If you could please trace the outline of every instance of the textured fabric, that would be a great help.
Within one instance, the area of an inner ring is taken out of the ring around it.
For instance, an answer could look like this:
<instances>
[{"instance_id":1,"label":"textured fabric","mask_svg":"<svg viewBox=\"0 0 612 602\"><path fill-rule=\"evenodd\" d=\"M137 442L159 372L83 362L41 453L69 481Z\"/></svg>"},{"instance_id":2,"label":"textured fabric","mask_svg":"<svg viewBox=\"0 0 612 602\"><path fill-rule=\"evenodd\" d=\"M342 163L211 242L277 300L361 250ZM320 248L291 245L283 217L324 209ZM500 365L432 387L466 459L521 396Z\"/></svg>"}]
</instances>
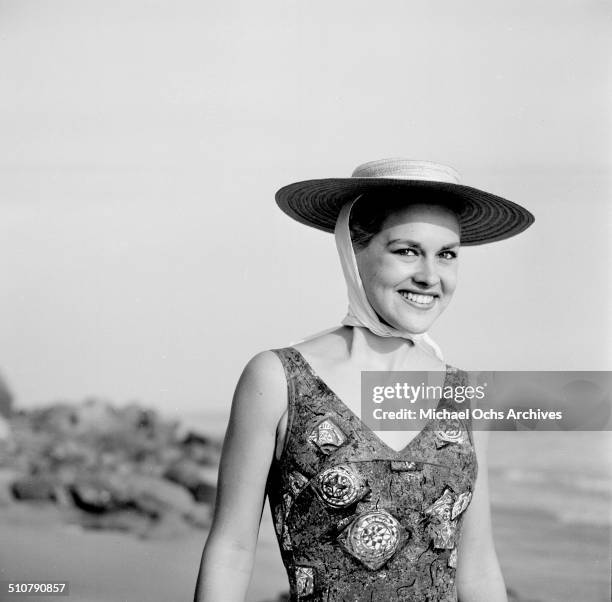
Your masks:
<instances>
[{"instance_id":1,"label":"textured fabric","mask_svg":"<svg viewBox=\"0 0 612 602\"><path fill-rule=\"evenodd\" d=\"M368 300L360 277L351 239L349 223L351 209L359 197L341 208L335 228L335 240L347 288L349 305L347 314L341 323L348 326L366 327L374 334L384 337L399 337L410 341L443 360L442 352L439 347L428 334L415 334L399 330L381 322Z\"/></svg>"},{"instance_id":2,"label":"textured fabric","mask_svg":"<svg viewBox=\"0 0 612 602\"><path fill-rule=\"evenodd\" d=\"M470 423L432 420L399 453L392 450L349 409L316 374L298 351L291 347L274 351L284 365L288 386L288 418L285 442L279 459L274 458L268 478L267 492L283 561L289 577L291 601L362 602L455 602L457 598L454 581L458 545L464 513L470 502L477 474L477 464ZM466 374L447 366L445 386L466 385ZM465 405L442 399L437 408L465 409Z\"/></svg>"}]
</instances>

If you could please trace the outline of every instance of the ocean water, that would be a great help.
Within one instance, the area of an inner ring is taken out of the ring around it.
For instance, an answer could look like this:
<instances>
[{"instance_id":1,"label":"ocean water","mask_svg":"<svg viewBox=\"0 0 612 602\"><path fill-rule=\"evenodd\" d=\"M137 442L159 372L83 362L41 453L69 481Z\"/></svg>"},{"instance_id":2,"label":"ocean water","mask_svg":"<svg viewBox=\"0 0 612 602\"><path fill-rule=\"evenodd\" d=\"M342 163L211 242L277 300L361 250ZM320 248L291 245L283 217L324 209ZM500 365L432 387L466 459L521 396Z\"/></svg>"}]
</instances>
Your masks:
<instances>
[{"instance_id":1,"label":"ocean water","mask_svg":"<svg viewBox=\"0 0 612 602\"><path fill-rule=\"evenodd\" d=\"M491 433L489 460L490 491L492 504L501 508L528 510L533 509L548 513L558 521L568 524L590 524L596 526L612 526L612 433L606 431L550 432L501 432Z\"/></svg>"},{"instance_id":2,"label":"ocean water","mask_svg":"<svg viewBox=\"0 0 612 602\"><path fill-rule=\"evenodd\" d=\"M490 434L489 453L489 483L491 502L494 509L545 512L560 523L577 525L612 526L612 433L605 431L561 432L546 431L540 432L523 431L519 432L494 432ZM225 412L192 414L181 418L184 426L222 439L227 424L228 416Z\"/></svg>"}]
</instances>

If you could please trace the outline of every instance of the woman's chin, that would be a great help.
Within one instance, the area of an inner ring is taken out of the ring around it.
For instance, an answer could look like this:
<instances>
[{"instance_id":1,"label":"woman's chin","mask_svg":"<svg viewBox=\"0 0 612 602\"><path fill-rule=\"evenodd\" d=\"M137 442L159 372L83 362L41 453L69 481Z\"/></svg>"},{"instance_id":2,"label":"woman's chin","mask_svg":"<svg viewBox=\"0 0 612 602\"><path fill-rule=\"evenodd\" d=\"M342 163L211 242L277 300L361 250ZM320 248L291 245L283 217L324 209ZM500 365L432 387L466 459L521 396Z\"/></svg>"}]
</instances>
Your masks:
<instances>
[{"instance_id":1,"label":"woman's chin","mask_svg":"<svg viewBox=\"0 0 612 602\"><path fill-rule=\"evenodd\" d=\"M424 321L399 321L387 322L391 327L403 333L418 336L426 333L435 321L435 319Z\"/></svg>"},{"instance_id":2,"label":"woman's chin","mask_svg":"<svg viewBox=\"0 0 612 602\"><path fill-rule=\"evenodd\" d=\"M414 335L421 335L427 332L440 315L440 311L430 311L426 313L419 310L419 315L413 315L413 312L398 312L393 315L384 316L377 312L378 318L382 323L403 333Z\"/></svg>"}]
</instances>

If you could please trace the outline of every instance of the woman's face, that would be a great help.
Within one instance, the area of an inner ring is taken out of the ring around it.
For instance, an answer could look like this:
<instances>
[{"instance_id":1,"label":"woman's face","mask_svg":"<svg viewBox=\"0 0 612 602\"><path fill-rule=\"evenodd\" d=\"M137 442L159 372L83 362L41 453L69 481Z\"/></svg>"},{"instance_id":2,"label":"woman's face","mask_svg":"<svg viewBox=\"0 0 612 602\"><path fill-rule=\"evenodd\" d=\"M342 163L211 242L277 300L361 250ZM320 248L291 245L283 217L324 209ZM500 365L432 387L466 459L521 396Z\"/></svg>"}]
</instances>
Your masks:
<instances>
[{"instance_id":1,"label":"woman's face","mask_svg":"<svg viewBox=\"0 0 612 602\"><path fill-rule=\"evenodd\" d=\"M381 231L374 236L366 247L356 252L357 264L367 298L374 310L385 323L399 330L417 334L426 332L450 302L456 286L460 235L459 223L454 213L442 207L427 205L412 205L390 215L383 223Z\"/></svg>"}]
</instances>

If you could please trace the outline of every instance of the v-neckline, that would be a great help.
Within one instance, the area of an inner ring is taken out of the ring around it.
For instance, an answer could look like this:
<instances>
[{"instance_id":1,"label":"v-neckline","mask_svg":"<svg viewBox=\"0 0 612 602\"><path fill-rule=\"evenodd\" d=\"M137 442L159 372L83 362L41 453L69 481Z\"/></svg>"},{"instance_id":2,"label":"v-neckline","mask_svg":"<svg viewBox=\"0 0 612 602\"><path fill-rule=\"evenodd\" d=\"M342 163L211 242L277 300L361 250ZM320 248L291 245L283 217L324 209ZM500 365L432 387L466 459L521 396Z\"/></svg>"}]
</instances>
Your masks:
<instances>
[{"instance_id":1,"label":"v-neckline","mask_svg":"<svg viewBox=\"0 0 612 602\"><path fill-rule=\"evenodd\" d=\"M388 451L397 456L401 456L408 450L417 439L421 438L434 421L434 418L428 420L420 431L404 446L400 450L396 450L379 437L376 432L355 413L317 373L309 362L300 351L294 347L290 347L299 357L313 379L321 385L337 404L341 409L348 413L351 418L355 421L381 445L385 447ZM443 390L447 384L450 366L445 363L445 374L442 386ZM439 410L443 400L442 396L438 401L435 409Z\"/></svg>"}]
</instances>

